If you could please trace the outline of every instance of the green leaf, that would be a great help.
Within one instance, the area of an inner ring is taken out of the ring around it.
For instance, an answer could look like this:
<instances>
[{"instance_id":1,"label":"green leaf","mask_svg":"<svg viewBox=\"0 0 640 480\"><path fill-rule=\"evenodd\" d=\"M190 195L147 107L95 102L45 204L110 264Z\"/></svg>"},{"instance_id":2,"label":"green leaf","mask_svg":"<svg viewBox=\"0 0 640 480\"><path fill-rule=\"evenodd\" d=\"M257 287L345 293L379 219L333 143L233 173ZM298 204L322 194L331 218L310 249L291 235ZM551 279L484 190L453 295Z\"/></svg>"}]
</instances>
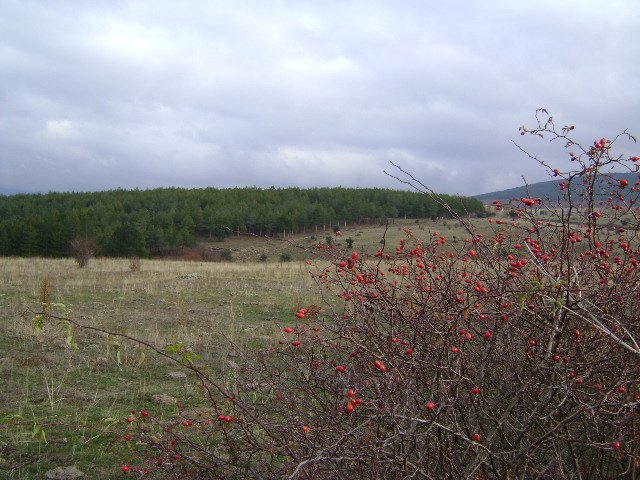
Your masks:
<instances>
[{"instance_id":1,"label":"green leaf","mask_svg":"<svg viewBox=\"0 0 640 480\"><path fill-rule=\"evenodd\" d=\"M142 366L146 358L146 356L145 352L141 350L140 353L139 358L137 364L138 366Z\"/></svg>"},{"instance_id":2,"label":"green leaf","mask_svg":"<svg viewBox=\"0 0 640 480\"><path fill-rule=\"evenodd\" d=\"M66 342L69 347L73 346L74 342L74 333L73 326L69 321L65 322Z\"/></svg>"},{"instance_id":3,"label":"green leaf","mask_svg":"<svg viewBox=\"0 0 640 480\"><path fill-rule=\"evenodd\" d=\"M116 360L118 364L121 364L121 344L119 340L115 337L109 337L109 342L116 356Z\"/></svg>"},{"instance_id":4,"label":"green leaf","mask_svg":"<svg viewBox=\"0 0 640 480\"><path fill-rule=\"evenodd\" d=\"M178 342L166 346L164 350L168 353L175 353L179 354L185 350L184 345L182 342Z\"/></svg>"},{"instance_id":5,"label":"green leaf","mask_svg":"<svg viewBox=\"0 0 640 480\"><path fill-rule=\"evenodd\" d=\"M43 442L47 443L46 435L45 431L39 426L35 423L33 429L32 434L32 438L35 438L37 435Z\"/></svg>"},{"instance_id":6,"label":"green leaf","mask_svg":"<svg viewBox=\"0 0 640 480\"><path fill-rule=\"evenodd\" d=\"M23 418L21 415L17 414L10 414L0 417L0 424L7 423L9 423L14 420L22 420Z\"/></svg>"},{"instance_id":7,"label":"green leaf","mask_svg":"<svg viewBox=\"0 0 640 480\"><path fill-rule=\"evenodd\" d=\"M195 361L200 359L200 356L194 352L184 351L185 352L181 352L181 356L184 363L191 365L192 365L196 362Z\"/></svg>"},{"instance_id":8,"label":"green leaf","mask_svg":"<svg viewBox=\"0 0 640 480\"><path fill-rule=\"evenodd\" d=\"M171 344L165 347L165 351L169 353L174 353L180 355L182 363L189 365L193 365L195 361L201 358L198 354L187 350L182 342L176 342L178 343Z\"/></svg>"},{"instance_id":9,"label":"green leaf","mask_svg":"<svg viewBox=\"0 0 640 480\"><path fill-rule=\"evenodd\" d=\"M33 318L33 326L34 330L39 331L43 330L45 316L42 314L35 314Z\"/></svg>"}]
</instances>

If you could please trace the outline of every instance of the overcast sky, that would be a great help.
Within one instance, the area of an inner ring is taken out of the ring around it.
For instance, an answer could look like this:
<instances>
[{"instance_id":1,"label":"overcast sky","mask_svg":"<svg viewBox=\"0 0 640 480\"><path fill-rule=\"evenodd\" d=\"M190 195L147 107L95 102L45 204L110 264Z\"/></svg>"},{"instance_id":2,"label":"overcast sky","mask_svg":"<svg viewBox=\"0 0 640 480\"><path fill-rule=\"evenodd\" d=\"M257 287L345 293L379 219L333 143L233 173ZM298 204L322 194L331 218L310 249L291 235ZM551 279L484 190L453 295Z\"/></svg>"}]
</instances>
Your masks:
<instances>
[{"instance_id":1,"label":"overcast sky","mask_svg":"<svg viewBox=\"0 0 640 480\"><path fill-rule=\"evenodd\" d=\"M521 185L523 174L529 182L548 180L548 176L516 149L511 140L520 140L518 126L531 125L536 107L548 107L559 124L576 124L576 137L586 142L626 129L640 135L640 4L637 0L583 1L332 1L276 0L183 1L54 1L0 0L0 193L103 190L117 188L271 186L314 186L403 187L383 173L390 160L397 162L438 192L476 194ZM562 167L566 155L539 142L524 141L531 151Z\"/></svg>"}]
</instances>

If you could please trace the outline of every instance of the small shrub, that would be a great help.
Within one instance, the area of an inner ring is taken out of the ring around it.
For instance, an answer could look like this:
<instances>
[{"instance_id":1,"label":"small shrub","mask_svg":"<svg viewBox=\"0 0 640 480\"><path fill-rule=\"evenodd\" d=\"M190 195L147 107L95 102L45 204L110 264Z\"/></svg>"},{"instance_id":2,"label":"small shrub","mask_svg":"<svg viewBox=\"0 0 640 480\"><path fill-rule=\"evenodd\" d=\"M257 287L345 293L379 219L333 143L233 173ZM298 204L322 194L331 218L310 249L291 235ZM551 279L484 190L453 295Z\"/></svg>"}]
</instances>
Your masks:
<instances>
[{"instance_id":1,"label":"small shrub","mask_svg":"<svg viewBox=\"0 0 640 480\"><path fill-rule=\"evenodd\" d=\"M347 238L346 240L347 248L351 249L353 245L354 241L354 239L352 238Z\"/></svg>"},{"instance_id":2,"label":"small shrub","mask_svg":"<svg viewBox=\"0 0 640 480\"><path fill-rule=\"evenodd\" d=\"M268 258L268 257L266 253L262 253L259 257L259 261L262 262L266 262Z\"/></svg>"},{"instance_id":3,"label":"small shrub","mask_svg":"<svg viewBox=\"0 0 640 480\"><path fill-rule=\"evenodd\" d=\"M40 282L39 298L42 305L45 306L51 303L51 293L53 289L53 285L50 276L45 276L47 277L42 278Z\"/></svg>"},{"instance_id":4,"label":"small shrub","mask_svg":"<svg viewBox=\"0 0 640 480\"><path fill-rule=\"evenodd\" d=\"M129 270L132 272L140 272L141 270L142 265L142 261L139 257L135 257L130 259L129 264Z\"/></svg>"},{"instance_id":5,"label":"small shrub","mask_svg":"<svg viewBox=\"0 0 640 480\"><path fill-rule=\"evenodd\" d=\"M95 240L90 238L79 238L73 240L70 242L71 254L78 264L79 268L83 268L87 265L89 261L93 256L95 252L97 244Z\"/></svg>"},{"instance_id":6,"label":"small shrub","mask_svg":"<svg viewBox=\"0 0 640 480\"><path fill-rule=\"evenodd\" d=\"M282 254L281 252L280 258L279 256L281 262L291 262L292 260L292 255L287 252L283 252Z\"/></svg>"},{"instance_id":7,"label":"small shrub","mask_svg":"<svg viewBox=\"0 0 640 480\"><path fill-rule=\"evenodd\" d=\"M333 237L329 236L326 236L325 239L326 245L331 246L333 243Z\"/></svg>"},{"instance_id":8,"label":"small shrub","mask_svg":"<svg viewBox=\"0 0 640 480\"><path fill-rule=\"evenodd\" d=\"M232 253L230 249L224 249L220 251L220 257L222 261L232 262L234 259Z\"/></svg>"}]
</instances>

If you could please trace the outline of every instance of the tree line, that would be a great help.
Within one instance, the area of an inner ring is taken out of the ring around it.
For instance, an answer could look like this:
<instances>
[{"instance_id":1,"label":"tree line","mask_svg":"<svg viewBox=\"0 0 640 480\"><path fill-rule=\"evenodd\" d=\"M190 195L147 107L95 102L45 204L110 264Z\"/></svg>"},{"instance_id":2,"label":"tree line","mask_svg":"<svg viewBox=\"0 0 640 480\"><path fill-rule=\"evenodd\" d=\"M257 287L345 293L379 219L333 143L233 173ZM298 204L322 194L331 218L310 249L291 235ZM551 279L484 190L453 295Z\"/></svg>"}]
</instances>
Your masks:
<instances>
[{"instance_id":1,"label":"tree line","mask_svg":"<svg viewBox=\"0 0 640 480\"><path fill-rule=\"evenodd\" d=\"M320 227L325 229L340 223L373 223L388 218L434 218L447 216L447 212L429 197L418 193L385 189L319 188L273 188L190 189L170 188L146 190L118 190L84 193L55 193L0 196L0 255L62 257L69 255L71 241L78 238L95 239L99 254L106 256L144 257L182 246L194 246L200 238L222 240L233 233L247 233L270 236L293 233L312 233ZM442 199L461 215L484 215L484 208L481 202L473 198L442 195Z\"/></svg>"}]
</instances>

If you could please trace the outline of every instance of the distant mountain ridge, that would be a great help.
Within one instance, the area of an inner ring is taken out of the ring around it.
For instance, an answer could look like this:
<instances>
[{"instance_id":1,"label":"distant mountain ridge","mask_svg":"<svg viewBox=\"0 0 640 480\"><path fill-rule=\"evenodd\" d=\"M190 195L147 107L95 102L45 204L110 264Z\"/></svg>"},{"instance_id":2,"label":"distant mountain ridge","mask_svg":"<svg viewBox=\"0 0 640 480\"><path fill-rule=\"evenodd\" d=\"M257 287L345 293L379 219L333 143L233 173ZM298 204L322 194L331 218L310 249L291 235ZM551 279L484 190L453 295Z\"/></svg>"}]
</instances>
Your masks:
<instances>
[{"instance_id":1,"label":"distant mountain ridge","mask_svg":"<svg viewBox=\"0 0 640 480\"><path fill-rule=\"evenodd\" d=\"M560 179L534 183L527 186L523 186L472 196L486 204L490 203L494 200L499 200L504 203L509 201L510 199L528 197L556 200L562 192L558 185L564 180ZM639 181L639 174L634 172L626 172L624 173L609 173L608 175L615 179L625 179L632 185Z\"/></svg>"}]
</instances>

